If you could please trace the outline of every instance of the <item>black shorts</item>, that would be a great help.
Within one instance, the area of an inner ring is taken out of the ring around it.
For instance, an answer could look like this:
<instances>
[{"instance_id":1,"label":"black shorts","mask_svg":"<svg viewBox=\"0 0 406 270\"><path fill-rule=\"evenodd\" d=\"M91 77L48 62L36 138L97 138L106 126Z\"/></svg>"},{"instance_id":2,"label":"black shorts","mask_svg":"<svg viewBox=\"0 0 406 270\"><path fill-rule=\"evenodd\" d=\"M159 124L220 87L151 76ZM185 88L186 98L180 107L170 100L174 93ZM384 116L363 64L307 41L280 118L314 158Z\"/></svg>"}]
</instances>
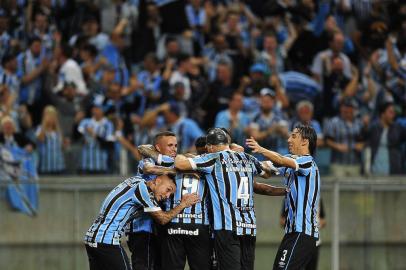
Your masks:
<instances>
[{"instance_id":1,"label":"black shorts","mask_svg":"<svg viewBox=\"0 0 406 270\"><path fill-rule=\"evenodd\" d=\"M138 232L136 233L130 233L128 237L128 242L127 242L129 249L131 252L131 258L132 268L135 270L155 270L159 269L160 264L159 247L158 238L155 234L147 232Z\"/></svg>"},{"instance_id":2,"label":"black shorts","mask_svg":"<svg viewBox=\"0 0 406 270\"><path fill-rule=\"evenodd\" d=\"M292 270L305 268L310 261L316 251L316 243L317 239L313 237L307 235L303 233L287 233L284 237L279 247L277 254L275 258L273 269L276 270Z\"/></svg>"},{"instance_id":3,"label":"black shorts","mask_svg":"<svg viewBox=\"0 0 406 270\"><path fill-rule=\"evenodd\" d=\"M127 256L124 250L121 246L117 245L113 245L103 244L98 243L96 247L90 247L89 245L85 245L89 261L90 270L132 270Z\"/></svg>"},{"instance_id":4,"label":"black shorts","mask_svg":"<svg viewBox=\"0 0 406 270\"><path fill-rule=\"evenodd\" d=\"M253 270L254 268L256 236L252 236L244 235L240 236L235 233L231 231L222 230L220 231L215 231L214 246L219 270Z\"/></svg>"},{"instance_id":5,"label":"black shorts","mask_svg":"<svg viewBox=\"0 0 406 270\"><path fill-rule=\"evenodd\" d=\"M211 265L212 246L209 231L209 226L205 225L182 224L181 226L178 224L173 223L165 227L160 235L161 237L161 246L162 270L184 270L187 258L190 270L210 270Z\"/></svg>"}]
</instances>

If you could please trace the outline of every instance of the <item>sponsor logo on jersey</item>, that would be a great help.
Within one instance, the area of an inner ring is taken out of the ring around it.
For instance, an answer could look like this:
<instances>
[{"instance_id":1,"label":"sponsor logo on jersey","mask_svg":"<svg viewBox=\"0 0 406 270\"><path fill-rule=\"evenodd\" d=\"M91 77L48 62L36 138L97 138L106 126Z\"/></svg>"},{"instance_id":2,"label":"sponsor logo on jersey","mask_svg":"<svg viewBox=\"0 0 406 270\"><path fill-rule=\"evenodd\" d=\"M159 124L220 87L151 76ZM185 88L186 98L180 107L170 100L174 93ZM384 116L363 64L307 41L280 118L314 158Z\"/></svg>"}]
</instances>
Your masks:
<instances>
[{"instance_id":1,"label":"sponsor logo on jersey","mask_svg":"<svg viewBox=\"0 0 406 270\"><path fill-rule=\"evenodd\" d=\"M175 229L171 228L168 229L168 234L171 235L181 235L198 236L199 234L199 229L191 230L187 230L179 228Z\"/></svg>"}]
</instances>

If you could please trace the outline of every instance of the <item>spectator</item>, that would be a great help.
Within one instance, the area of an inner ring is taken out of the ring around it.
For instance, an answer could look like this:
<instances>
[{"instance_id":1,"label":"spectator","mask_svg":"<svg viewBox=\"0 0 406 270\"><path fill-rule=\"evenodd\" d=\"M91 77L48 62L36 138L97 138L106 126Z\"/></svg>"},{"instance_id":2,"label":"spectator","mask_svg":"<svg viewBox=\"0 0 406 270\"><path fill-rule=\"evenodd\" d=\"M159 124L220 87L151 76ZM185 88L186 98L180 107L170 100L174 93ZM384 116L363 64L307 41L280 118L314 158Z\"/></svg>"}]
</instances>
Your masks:
<instances>
[{"instance_id":1,"label":"spectator","mask_svg":"<svg viewBox=\"0 0 406 270\"><path fill-rule=\"evenodd\" d=\"M392 175L405 173L404 163L405 159L404 153L402 153L402 145L406 140L406 128L395 122L396 112L392 103L386 103L379 109L379 119L370 126L368 134L368 145L371 149L371 172L375 175Z\"/></svg>"},{"instance_id":2,"label":"spectator","mask_svg":"<svg viewBox=\"0 0 406 270\"><path fill-rule=\"evenodd\" d=\"M159 36L155 34L161 32L160 26L161 20L159 10L155 2L151 2L146 0L140 0L138 8L139 10L138 25L133 31L132 38L133 62L138 63L144 58L147 53L153 53L157 51L157 45Z\"/></svg>"},{"instance_id":3,"label":"spectator","mask_svg":"<svg viewBox=\"0 0 406 270\"><path fill-rule=\"evenodd\" d=\"M83 20L82 27L82 33L72 36L70 40L69 41L70 46L74 46L80 38L85 38L89 44L90 44L96 47L98 51L102 51L108 44L110 41L109 37L107 34L100 31L100 27L99 23L97 19L94 15L90 14Z\"/></svg>"},{"instance_id":4,"label":"spectator","mask_svg":"<svg viewBox=\"0 0 406 270\"><path fill-rule=\"evenodd\" d=\"M243 94L245 97L249 97L258 96L261 89L269 87L268 82L268 76L269 74L267 65L266 65L262 63L256 63L250 67L249 73L249 77L247 76L243 77L241 80L240 85L238 89L238 92Z\"/></svg>"},{"instance_id":5,"label":"spectator","mask_svg":"<svg viewBox=\"0 0 406 270\"><path fill-rule=\"evenodd\" d=\"M17 58L18 66L17 75L21 82L21 88L19 92L19 103L27 105L28 110L32 116L34 125L38 125L41 120L41 113L46 102L46 98L43 92L44 84L44 77L48 71L49 61L42 46L41 38L35 37L30 39L29 44L29 49L19 54Z\"/></svg>"},{"instance_id":6,"label":"spectator","mask_svg":"<svg viewBox=\"0 0 406 270\"><path fill-rule=\"evenodd\" d=\"M193 151L194 145L195 140L199 137L203 135L203 132L194 120L185 117L181 117L180 113L180 109L178 105L175 102L165 103L154 109L146 112L140 126L147 127L159 126L160 119L159 118L159 114L163 115L165 123L164 129L169 130L176 134L178 145L178 149L179 153L184 153L188 152Z\"/></svg>"},{"instance_id":7,"label":"spectator","mask_svg":"<svg viewBox=\"0 0 406 270\"><path fill-rule=\"evenodd\" d=\"M9 26L9 17L6 10L0 7L0 59L4 58L3 57L10 49L12 41L12 37L10 35L7 30Z\"/></svg>"},{"instance_id":8,"label":"spectator","mask_svg":"<svg viewBox=\"0 0 406 270\"><path fill-rule=\"evenodd\" d=\"M289 30L290 32L289 37L285 40L283 44L279 44L278 40L276 35L272 33L268 33L264 35L263 40L263 49L261 52L257 52L256 60L254 61L263 63L267 65L272 73L279 73L285 71L285 60L287 53L290 49L293 43L297 37L296 31L292 23L288 21Z\"/></svg>"},{"instance_id":9,"label":"spectator","mask_svg":"<svg viewBox=\"0 0 406 270\"><path fill-rule=\"evenodd\" d=\"M234 93L230 100L228 109L221 111L217 114L214 126L227 129L231 135L232 141L240 145L245 145L246 134L248 130L248 128L250 121L249 117L242 111L243 103L243 96L239 93Z\"/></svg>"},{"instance_id":10,"label":"spectator","mask_svg":"<svg viewBox=\"0 0 406 270\"><path fill-rule=\"evenodd\" d=\"M207 45L203 52L203 56L206 58L208 71L207 70L209 81L212 82L216 80L218 75L218 66L221 62L221 64L226 65L226 64L232 68L233 65L233 61L231 57L230 52L228 49L228 44L223 34L216 34L212 36L212 43Z\"/></svg>"},{"instance_id":11,"label":"spectator","mask_svg":"<svg viewBox=\"0 0 406 270\"><path fill-rule=\"evenodd\" d=\"M341 32L337 31L330 35L329 40L329 49L319 52L314 59L311 71L312 71L314 77L318 82L322 82L324 76L330 74L333 66L333 61L337 56L341 59L343 67L342 66L344 76L345 76L350 80L352 76L351 71L351 63L349 58L342 52L344 45L344 40L345 40L344 36Z\"/></svg>"},{"instance_id":12,"label":"spectator","mask_svg":"<svg viewBox=\"0 0 406 270\"><path fill-rule=\"evenodd\" d=\"M293 14L292 22L294 26L296 32L297 37L294 41L290 49L287 53L287 58L288 66L293 70L309 75L311 75L311 70L310 68L314 57L319 51L319 47L317 42L317 38L313 32L305 26L309 23L307 20L299 11Z\"/></svg>"},{"instance_id":13,"label":"spectator","mask_svg":"<svg viewBox=\"0 0 406 270\"><path fill-rule=\"evenodd\" d=\"M83 141L84 145L82 151L80 170L83 173L95 174L111 172L112 160L108 158L114 156L112 154L114 138L113 134L114 130L113 125L104 115L103 109L100 101L96 100L93 104L91 111L91 117L83 119L80 123L78 129L79 133L83 135Z\"/></svg>"},{"instance_id":14,"label":"spectator","mask_svg":"<svg viewBox=\"0 0 406 270\"><path fill-rule=\"evenodd\" d=\"M180 82L182 82L185 88L184 101L189 100L189 99L191 95L191 89L190 80L187 74L189 72L191 64L190 60L190 56L185 54L180 54L178 58L178 64L177 69L175 69L171 75L169 80L169 84L173 87L175 83Z\"/></svg>"},{"instance_id":15,"label":"spectator","mask_svg":"<svg viewBox=\"0 0 406 270\"><path fill-rule=\"evenodd\" d=\"M56 29L57 30L54 25L50 26L49 21L49 17L47 17L47 15L40 11L39 11L34 14L34 23L32 31L33 35L38 37L42 40L42 44L46 50L47 53L51 53L54 47L60 40L54 38L56 33Z\"/></svg>"},{"instance_id":16,"label":"spectator","mask_svg":"<svg viewBox=\"0 0 406 270\"><path fill-rule=\"evenodd\" d=\"M0 81L3 85L7 85L8 88L11 94L15 96L17 101L19 97L20 85L20 80L18 79L17 72L18 63L17 62L16 54L12 53L8 53L7 55L3 56L2 61L2 65L0 69Z\"/></svg>"},{"instance_id":17,"label":"spectator","mask_svg":"<svg viewBox=\"0 0 406 270\"><path fill-rule=\"evenodd\" d=\"M80 47L79 55L81 62L81 69L89 89L91 88L92 84L100 80L103 72L103 68L106 66L107 62L104 57L98 57L98 50L94 45L90 44L85 44Z\"/></svg>"},{"instance_id":18,"label":"spectator","mask_svg":"<svg viewBox=\"0 0 406 270\"><path fill-rule=\"evenodd\" d=\"M255 116L249 127L249 131L250 135L256 140L264 147L268 149L274 149L279 152L283 152L286 151L286 141L288 137L288 124L287 122L278 111L275 106L276 100L276 95L274 91L267 88L265 88L260 91L260 111Z\"/></svg>"},{"instance_id":19,"label":"spectator","mask_svg":"<svg viewBox=\"0 0 406 270\"><path fill-rule=\"evenodd\" d=\"M12 118L8 116L4 116L1 120L0 144L2 144L6 147L18 147L22 149L23 149L29 153L32 153L35 147L35 143L22 134L21 133L17 133L16 126Z\"/></svg>"},{"instance_id":20,"label":"spectator","mask_svg":"<svg viewBox=\"0 0 406 270\"><path fill-rule=\"evenodd\" d=\"M324 132L326 139L326 145L332 149L330 172L333 175L338 177L343 176L359 176L361 172L361 153L364 147L363 128L362 122L355 117L355 112L357 105L354 99L343 99L340 105L340 115L331 119L326 123Z\"/></svg>"},{"instance_id":21,"label":"spectator","mask_svg":"<svg viewBox=\"0 0 406 270\"><path fill-rule=\"evenodd\" d=\"M205 38L205 33L208 33L210 29L210 18L208 18L206 11L202 4L202 0L191 0L190 3L185 6L185 11L189 26L189 28L193 30L193 35L194 51L196 55L199 55L204 45L205 41L204 36Z\"/></svg>"},{"instance_id":22,"label":"spectator","mask_svg":"<svg viewBox=\"0 0 406 270\"><path fill-rule=\"evenodd\" d=\"M323 79L323 90L322 94L323 106L323 115L329 117L337 115L339 105L341 100L345 98L351 98L355 97L359 88L359 72L355 67L351 67L351 77L347 77L344 72L344 63L341 57L332 57L331 66L331 70L329 73L325 73Z\"/></svg>"},{"instance_id":23,"label":"spectator","mask_svg":"<svg viewBox=\"0 0 406 270\"><path fill-rule=\"evenodd\" d=\"M19 116L16 110L15 95L11 94L7 85L3 84L0 84L0 118L4 116L8 116L13 117L14 121L18 121Z\"/></svg>"},{"instance_id":24,"label":"spectator","mask_svg":"<svg viewBox=\"0 0 406 270\"><path fill-rule=\"evenodd\" d=\"M43 174L60 174L64 172L65 168L65 163L63 151L64 140L58 117L58 113L55 107L51 106L46 106L43 112L43 116L41 124L36 131L36 136L38 148L39 160L39 172Z\"/></svg>"},{"instance_id":25,"label":"spectator","mask_svg":"<svg viewBox=\"0 0 406 270\"><path fill-rule=\"evenodd\" d=\"M322 131L322 129L320 124L317 120L313 119L314 110L314 106L313 105L310 101L304 100L297 103L296 108L296 115L290 122L290 131L294 131L293 130L297 125L301 124L305 125L309 125L313 127L317 135L317 147L320 147L324 145L324 137Z\"/></svg>"},{"instance_id":26,"label":"spectator","mask_svg":"<svg viewBox=\"0 0 406 270\"><path fill-rule=\"evenodd\" d=\"M123 33L126 45L126 46L130 46L131 34L134 27L135 29L138 16L138 12L137 8L128 1L122 0L113 0L110 4L105 6L101 8L101 24L103 32L111 34L115 31Z\"/></svg>"},{"instance_id":27,"label":"spectator","mask_svg":"<svg viewBox=\"0 0 406 270\"><path fill-rule=\"evenodd\" d=\"M117 33L112 33L111 37L111 41L104 49L101 53L102 56L107 59L108 63L115 69L115 80L120 83L121 86L128 86L129 82L129 78L130 76L126 61L122 54L125 48L125 44L124 35Z\"/></svg>"},{"instance_id":28,"label":"spectator","mask_svg":"<svg viewBox=\"0 0 406 270\"><path fill-rule=\"evenodd\" d=\"M215 120L215 118L218 112L227 108L230 100L233 94L237 89L238 86L233 78L232 67L230 63L221 61L217 65L217 73L216 80L210 84L209 89L209 94L206 99L204 107L206 111L206 121L205 126L208 128L212 126Z\"/></svg>"},{"instance_id":29,"label":"spectator","mask_svg":"<svg viewBox=\"0 0 406 270\"><path fill-rule=\"evenodd\" d=\"M81 69L77 62L71 58L72 56L72 48L65 44L61 44L63 45L59 46L55 53L55 57L59 68L57 85L54 88L54 92L58 92L62 90L64 85L67 81L69 83L73 83L76 85L77 93L83 96L87 95L88 93Z\"/></svg>"},{"instance_id":30,"label":"spectator","mask_svg":"<svg viewBox=\"0 0 406 270\"><path fill-rule=\"evenodd\" d=\"M158 103L158 102L162 96L161 89L162 76L159 67L159 61L154 53L149 53L145 55L143 63L143 69L139 72L137 76L138 80L142 85L143 90L144 90L143 94L146 98L148 103L147 107L150 107Z\"/></svg>"}]
</instances>

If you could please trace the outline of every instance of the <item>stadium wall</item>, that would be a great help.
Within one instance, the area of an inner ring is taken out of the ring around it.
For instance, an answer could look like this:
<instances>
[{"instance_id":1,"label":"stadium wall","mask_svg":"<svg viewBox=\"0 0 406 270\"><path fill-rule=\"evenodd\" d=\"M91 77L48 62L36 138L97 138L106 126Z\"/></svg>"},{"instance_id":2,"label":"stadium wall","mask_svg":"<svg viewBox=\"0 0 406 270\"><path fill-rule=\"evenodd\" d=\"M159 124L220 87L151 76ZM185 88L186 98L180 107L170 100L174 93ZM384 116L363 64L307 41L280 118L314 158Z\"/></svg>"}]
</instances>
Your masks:
<instances>
[{"instance_id":1,"label":"stadium wall","mask_svg":"<svg viewBox=\"0 0 406 270\"><path fill-rule=\"evenodd\" d=\"M124 177L108 177L42 178L40 182L40 210L37 216L31 217L11 210L3 197L0 203L0 269L13 270L56 270L76 270L88 269L86 253L82 241L83 236L95 217L105 196ZM339 269L392 270L406 269L406 210L406 179L398 178L349 179L339 181L329 178L323 178L322 195L326 213L327 226L321 232L322 240L319 269L332 269L332 245L334 237L333 229L334 203L339 203ZM257 196L255 200L258 223L258 232L255 269L270 269L279 243L283 235L279 222L282 198ZM339 201L334 201L333 191L334 183L339 185ZM271 184L279 184L275 179Z\"/></svg>"}]
</instances>

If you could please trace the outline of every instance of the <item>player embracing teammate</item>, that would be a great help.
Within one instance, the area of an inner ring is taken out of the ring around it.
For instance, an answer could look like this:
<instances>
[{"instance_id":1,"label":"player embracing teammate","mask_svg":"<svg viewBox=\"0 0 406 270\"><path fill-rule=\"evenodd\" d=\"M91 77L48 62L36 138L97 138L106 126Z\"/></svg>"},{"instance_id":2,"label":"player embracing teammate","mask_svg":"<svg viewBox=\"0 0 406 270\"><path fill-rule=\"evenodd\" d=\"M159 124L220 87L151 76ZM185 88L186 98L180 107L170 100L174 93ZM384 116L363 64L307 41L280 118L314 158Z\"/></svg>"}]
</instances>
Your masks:
<instances>
[{"instance_id":1,"label":"player embracing teammate","mask_svg":"<svg viewBox=\"0 0 406 270\"><path fill-rule=\"evenodd\" d=\"M275 196L280 196L284 195L291 199L292 187L297 194L299 188L287 182L288 189L275 187L255 181L254 176L269 177L276 171L271 162L260 162L252 156L241 151L241 147L230 147L230 137L223 129L215 128L209 131L206 137L199 138L196 144L198 150L198 155L175 155L169 156L161 154L157 145L147 155L152 157L157 168L146 170L155 175L152 179L159 178L159 175L173 174L176 188L166 200L161 198L162 213L170 213L172 218L166 222L158 222L166 225L160 230L159 239L161 254L161 258L154 258L161 261L161 269L184 269L187 260L191 270L207 270L211 268L210 258L213 246L216 254L219 270L254 269L256 234L256 220L253 193ZM301 269L296 267L305 259L296 259L294 246L289 248L281 245L277 258L289 256L289 261L284 264L284 268L273 269ZM308 160L290 158L294 162L278 163L279 165L298 170L302 173L310 166ZM248 140L246 144L256 152L262 153L272 161L278 161L264 149L259 146L254 140ZM314 202L308 208L303 208L308 216L304 215L303 219L311 219L312 207L318 203L317 192L312 194ZM312 242L302 237L296 227L290 231L299 233L296 242L305 243L311 249ZM159 263L152 263L155 267L138 268L133 262L133 269L158 269ZM120 268L92 267L91 254L88 253L91 269L118 269ZM312 223L308 225L314 237L319 236L314 232L318 227ZM139 175L139 181L155 181L145 176ZM134 223L133 215L128 215L129 219L120 223ZM291 214L287 221L292 221L295 213ZM320 188L313 185L312 191ZM163 162L167 168L161 168ZM149 151L141 151L144 155ZM315 226L312 230L309 226ZM286 173L287 169L281 173Z\"/></svg>"}]
</instances>

